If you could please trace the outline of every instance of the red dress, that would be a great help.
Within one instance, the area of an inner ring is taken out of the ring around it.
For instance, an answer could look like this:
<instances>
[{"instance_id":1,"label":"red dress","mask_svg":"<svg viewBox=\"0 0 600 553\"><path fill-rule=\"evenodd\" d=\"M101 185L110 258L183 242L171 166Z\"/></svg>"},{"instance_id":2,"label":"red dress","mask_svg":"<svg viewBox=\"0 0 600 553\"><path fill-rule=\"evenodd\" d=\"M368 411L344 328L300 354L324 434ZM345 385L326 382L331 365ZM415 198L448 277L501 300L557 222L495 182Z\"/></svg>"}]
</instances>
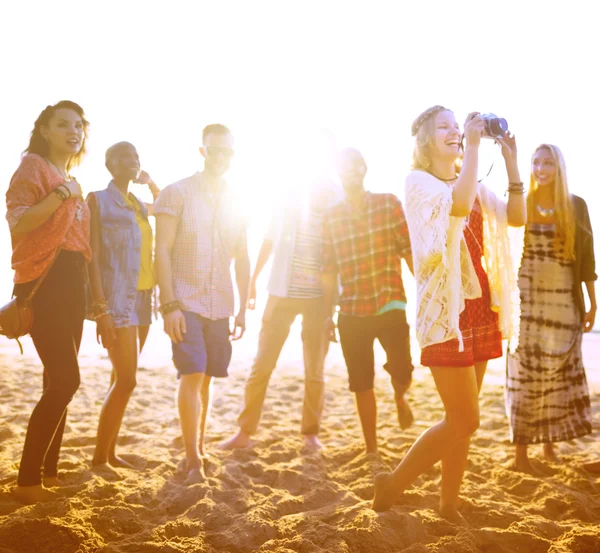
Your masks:
<instances>
[{"instance_id":1,"label":"red dress","mask_svg":"<svg viewBox=\"0 0 600 553\"><path fill-rule=\"evenodd\" d=\"M459 326L463 337L464 351L459 352L459 341L455 339L423 348L421 352L421 365L431 367L460 367L469 366L502 356L502 337L498 324L498 314L490 309L491 302L488 278L482 263L483 249L483 216L479 199L476 200L464 231L465 240L482 290L482 297L465 301L465 308L459 317Z\"/></svg>"}]
</instances>

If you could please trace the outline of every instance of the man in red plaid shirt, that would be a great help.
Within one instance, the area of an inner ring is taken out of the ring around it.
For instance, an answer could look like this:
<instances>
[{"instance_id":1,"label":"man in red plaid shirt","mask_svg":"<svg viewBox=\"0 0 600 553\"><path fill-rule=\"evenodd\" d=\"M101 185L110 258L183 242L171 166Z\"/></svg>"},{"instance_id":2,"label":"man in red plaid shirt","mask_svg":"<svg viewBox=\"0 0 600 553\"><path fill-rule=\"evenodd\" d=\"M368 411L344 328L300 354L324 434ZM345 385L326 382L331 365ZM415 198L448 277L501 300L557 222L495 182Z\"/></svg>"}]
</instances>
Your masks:
<instances>
[{"instance_id":1,"label":"man in red plaid shirt","mask_svg":"<svg viewBox=\"0 0 600 553\"><path fill-rule=\"evenodd\" d=\"M359 151L348 148L339 154L338 171L346 200L326 212L324 220L323 283L327 313L333 313L333 298L338 275L342 288L339 304L338 325L340 340L349 375L349 388L354 393L368 453L377 452L376 422L377 410L374 389L374 342L377 338L388 356L384 367L392 379L400 426L404 429L412 425L413 415L403 396L411 384L413 366L411 361L409 331L405 313L406 299L401 274L401 261L403 257L412 273L412 260L408 230L401 202L392 194L377 194L365 191L363 183L367 168L363 157ZM335 341L335 324L329 316L325 321L325 328L331 339Z\"/></svg>"}]
</instances>

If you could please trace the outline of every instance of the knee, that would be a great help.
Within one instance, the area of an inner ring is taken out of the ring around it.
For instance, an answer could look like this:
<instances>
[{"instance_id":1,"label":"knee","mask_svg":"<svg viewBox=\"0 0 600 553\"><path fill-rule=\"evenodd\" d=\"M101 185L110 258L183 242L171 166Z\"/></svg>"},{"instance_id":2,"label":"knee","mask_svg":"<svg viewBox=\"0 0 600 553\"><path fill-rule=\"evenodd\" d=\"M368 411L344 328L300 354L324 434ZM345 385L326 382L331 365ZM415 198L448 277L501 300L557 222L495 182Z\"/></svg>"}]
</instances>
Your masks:
<instances>
[{"instance_id":1,"label":"knee","mask_svg":"<svg viewBox=\"0 0 600 553\"><path fill-rule=\"evenodd\" d=\"M470 411L461 414L460 417L456 417L453 419L448 420L448 422L456 436L459 439L467 438L473 435L478 429L480 425L479 411Z\"/></svg>"},{"instance_id":2,"label":"knee","mask_svg":"<svg viewBox=\"0 0 600 553\"><path fill-rule=\"evenodd\" d=\"M407 392L411 385L412 380L412 376L410 376L406 379L401 380L396 378L392 378L392 385L396 396L403 396Z\"/></svg>"},{"instance_id":3,"label":"knee","mask_svg":"<svg viewBox=\"0 0 600 553\"><path fill-rule=\"evenodd\" d=\"M275 368L276 364L274 363L268 362L264 359L256 358L252 366L251 372L248 381L258 382L270 379L271 375Z\"/></svg>"},{"instance_id":4,"label":"knee","mask_svg":"<svg viewBox=\"0 0 600 553\"><path fill-rule=\"evenodd\" d=\"M126 375L128 376L117 378L115 385L115 390L120 393L124 395L130 395L134 390L137 384L136 375Z\"/></svg>"},{"instance_id":5,"label":"knee","mask_svg":"<svg viewBox=\"0 0 600 553\"><path fill-rule=\"evenodd\" d=\"M51 383L46 392L55 398L55 401L68 405L77 391L80 385L80 378L78 373L68 380L63 380L58 383Z\"/></svg>"}]
</instances>

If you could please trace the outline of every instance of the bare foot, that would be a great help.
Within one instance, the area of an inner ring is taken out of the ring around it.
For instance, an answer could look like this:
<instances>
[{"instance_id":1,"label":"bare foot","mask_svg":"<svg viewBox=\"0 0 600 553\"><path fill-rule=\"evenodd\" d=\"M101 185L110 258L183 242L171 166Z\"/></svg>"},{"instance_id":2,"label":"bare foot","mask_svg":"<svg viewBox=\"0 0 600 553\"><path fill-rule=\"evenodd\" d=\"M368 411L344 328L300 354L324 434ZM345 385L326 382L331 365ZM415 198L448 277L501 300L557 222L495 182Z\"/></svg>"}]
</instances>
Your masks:
<instances>
[{"instance_id":1,"label":"bare foot","mask_svg":"<svg viewBox=\"0 0 600 553\"><path fill-rule=\"evenodd\" d=\"M91 462L92 467L100 466L108 464L108 457L99 457L95 455L94 455Z\"/></svg>"},{"instance_id":2,"label":"bare foot","mask_svg":"<svg viewBox=\"0 0 600 553\"><path fill-rule=\"evenodd\" d=\"M100 464L94 464L93 460L91 468L92 472L103 478L107 480L112 481L122 480L123 477L120 475L118 471L114 468L107 462Z\"/></svg>"},{"instance_id":3,"label":"bare foot","mask_svg":"<svg viewBox=\"0 0 600 553\"><path fill-rule=\"evenodd\" d=\"M250 445L250 436L241 430L237 434L230 439L223 442L219 444L219 448L223 450L243 449Z\"/></svg>"},{"instance_id":4,"label":"bare foot","mask_svg":"<svg viewBox=\"0 0 600 553\"><path fill-rule=\"evenodd\" d=\"M560 458L556 455L553 444L551 443L546 443L543 448L544 456L545 459L549 461L554 463L558 463L560 462Z\"/></svg>"},{"instance_id":5,"label":"bare foot","mask_svg":"<svg viewBox=\"0 0 600 553\"><path fill-rule=\"evenodd\" d=\"M377 512L381 512L389 510L397 501L398 494L394 491L392 484L392 479L391 474L383 473L379 473L375 478L374 486L375 490L374 497L372 505L372 509Z\"/></svg>"},{"instance_id":6,"label":"bare foot","mask_svg":"<svg viewBox=\"0 0 600 553\"><path fill-rule=\"evenodd\" d=\"M527 474L538 477L541 477L542 475L538 470L531 465L529 459L516 459L505 466L510 470Z\"/></svg>"},{"instance_id":7,"label":"bare foot","mask_svg":"<svg viewBox=\"0 0 600 553\"><path fill-rule=\"evenodd\" d=\"M449 522L456 525L461 526L468 526L468 523L455 506L445 506L439 508L439 512L440 516Z\"/></svg>"},{"instance_id":8,"label":"bare foot","mask_svg":"<svg viewBox=\"0 0 600 553\"><path fill-rule=\"evenodd\" d=\"M414 421L414 417L411 409L409 405L403 397L401 398L397 398L396 400L398 419L401 429L407 429L412 425Z\"/></svg>"},{"instance_id":9,"label":"bare foot","mask_svg":"<svg viewBox=\"0 0 600 553\"><path fill-rule=\"evenodd\" d=\"M202 465L196 467L188 468L186 478L184 482L184 485L188 486L204 482L206 480L206 476Z\"/></svg>"},{"instance_id":10,"label":"bare foot","mask_svg":"<svg viewBox=\"0 0 600 553\"><path fill-rule=\"evenodd\" d=\"M14 493L18 500L21 502L29 505L41 502L51 501L60 497L56 492L43 488L41 484L34 486L18 486Z\"/></svg>"},{"instance_id":11,"label":"bare foot","mask_svg":"<svg viewBox=\"0 0 600 553\"><path fill-rule=\"evenodd\" d=\"M310 435L306 434L304 437L304 445L306 449L312 452L323 450L324 448L323 444L320 441L317 435Z\"/></svg>"},{"instance_id":12,"label":"bare foot","mask_svg":"<svg viewBox=\"0 0 600 553\"><path fill-rule=\"evenodd\" d=\"M45 488L58 487L64 486L64 482L57 477L55 476L53 477L44 477L43 480L43 485Z\"/></svg>"},{"instance_id":13,"label":"bare foot","mask_svg":"<svg viewBox=\"0 0 600 553\"><path fill-rule=\"evenodd\" d=\"M112 466L118 468L124 468L133 470L137 470L135 466L121 458L116 455L113 455L108 459L108 463Z\"/></svg>"},{"instance_id":14,"label":"bare foot","mask_svg":"<svg viewBox=\"0 0 600 553\"><path fill-rule=\"evenodd\" d=\"M596 462L587 463L583 465L582 465L585 470L591 473L600 473L600 461L596 461Z\"/></svg>"}]
</instances>

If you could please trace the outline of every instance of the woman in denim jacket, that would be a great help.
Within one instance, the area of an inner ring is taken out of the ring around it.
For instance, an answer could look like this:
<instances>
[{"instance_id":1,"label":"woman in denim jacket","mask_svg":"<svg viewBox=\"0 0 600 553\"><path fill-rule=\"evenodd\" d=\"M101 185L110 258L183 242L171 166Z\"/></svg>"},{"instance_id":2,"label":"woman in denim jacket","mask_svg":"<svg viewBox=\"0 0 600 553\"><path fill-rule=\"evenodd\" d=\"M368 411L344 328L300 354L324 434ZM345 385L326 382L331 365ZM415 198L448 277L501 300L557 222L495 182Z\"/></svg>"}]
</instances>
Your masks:
<instances>
[{"instance_id":1,"label":"woman in denim jacket","mask_svg":"<svg viewBox=\"0 0 600 553\"><path fill-rule=\"evenodd\" d=\"M139 156L134 146L126 142L119 142L106 151L106 166L113 178L106 189L92 193L88 197L91 214L91 240L93 256L90 268L90 282L93 301L91 309L92 318L97 321L97 334L103 345L108 351L113 367L110 387L105 399L100 415L95 453L92 462L93 466L108 463L114 466L131 467L128 463L116 456L115 447L118 434L128 401L136 385L138 354L145 342L151 321L152 307L152 292L155 285L152 264L153 233L148 220L149 208L127 190L132 181L148 185L155 199L160 191L146 172L140 170Z\"/></svg>"}]
</instances>

